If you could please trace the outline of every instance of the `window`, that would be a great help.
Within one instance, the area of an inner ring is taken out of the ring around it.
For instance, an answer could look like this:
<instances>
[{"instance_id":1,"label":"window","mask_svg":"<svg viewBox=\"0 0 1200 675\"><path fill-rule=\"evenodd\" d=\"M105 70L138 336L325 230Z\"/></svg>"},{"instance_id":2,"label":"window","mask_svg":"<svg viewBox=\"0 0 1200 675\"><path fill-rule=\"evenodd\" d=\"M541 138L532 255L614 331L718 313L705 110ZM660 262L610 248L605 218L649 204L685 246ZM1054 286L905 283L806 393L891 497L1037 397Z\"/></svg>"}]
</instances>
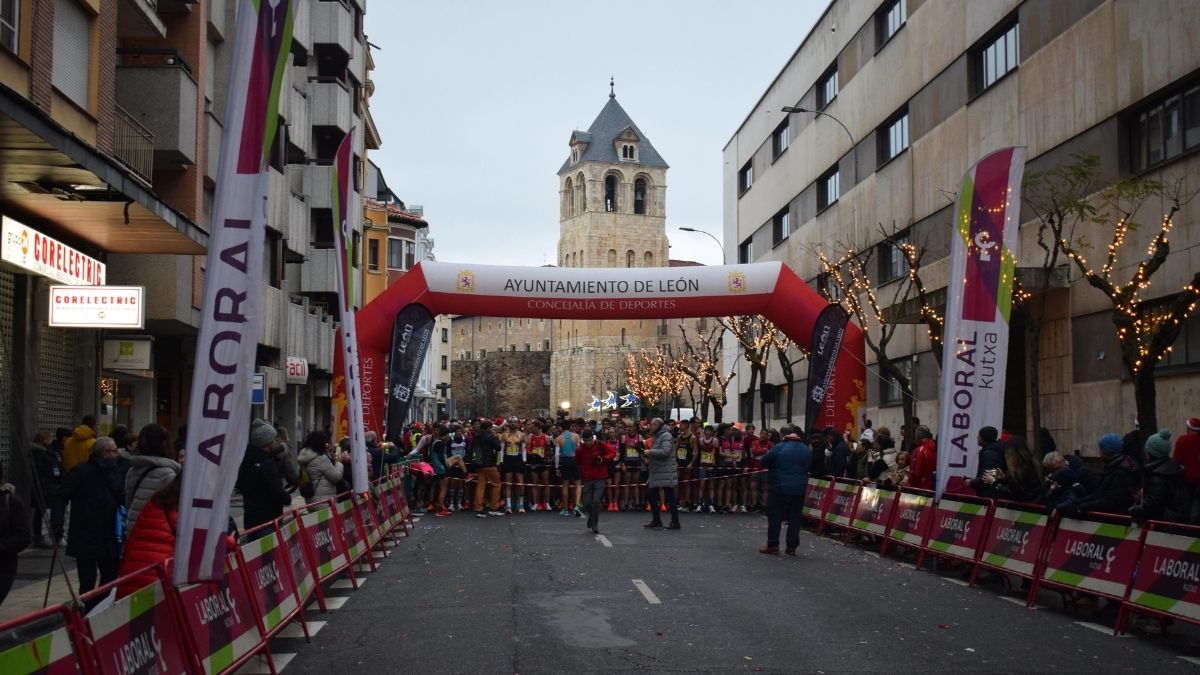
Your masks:
<instances>
[{"instance_id":1,"label":"window","mask_svg":"<svg viewBox=\"0 0 1200 675\"><path fill-rule=\"evenodd\" d=\"M743 166L738 175L738 184L739 194L749 190L753 183L753 165L752 161Z\"/></svg>"},{"instance_id":2,"label":"window","mask_svg":"<svg viewBox=\"0 0 1200 675\"><path fill-rule=\"evenodd\" d=\"M1155 166L1178 156L1185 151L1200 147L1200 85L1194 84L1176 90L1135 112L1132 117L1130 138L1132 143L1131 162L1133 170L1139 171Z\"/></svg>"},{"instance_id":3,"label":"window","mask_svg":"<svg viewBox=\"0 0 1200 675\"><path fill-rule=\"evenodd\" d=\"M907 17L906 0L894 0L884 4L876 15L877 33L878 39L877 44L881 47L896 34L905 23Z\"/></svg>"},{"instance_id":4,"label":"window","mask_svg":"<svg viewBox=\"0 0 1200 675\"><path fill-rule=\"evenodd\" d=\"M879 154L880 164L886 163L904 151L909 145L909 138L908 111L905 109L882 127L879 136Z\"/></svg>"},{"instance_id":5,"label":"window","mask_svg":"<svg viewBox=\"0 0 1200 675\"><path fill-rule=\"evenodd\" d=\"M441 343L449 343L449 328L441 328Z\"/></svg>"},{"instance_id":6,"label":"window","mask_svg":"<svg viewBox=\"0 0 1200 675\"><path fill-rule=\"evenodd\" d=\"M331 209L311 209L312 238L310 242L311 248L318 249L330 249L334 248L334 229Z\"/></svg>"},{"instance_id":7,"label":"window","mask_svg":"<svg viewBox=\"0 0 1200 675\"><path fill-rule=\"evenodd\" d=\"M387 267L391 270L401 270L406 269L404 266L404 241L397 238L388 238L388 254Z\"/></svg>"},{"instance_id":8,"label":"window","mask_svg":"<svg viewBox=\"0 0 1200 675\"><path fill-rule=\"evenodd\" d=\"M837 202L840 196L840 171L836 165L818 180L818 190L817 194L818 210L824 209Z\"/></svg>"},{"instance_id":9,"label":"window","mask_svg":"<svg viewBox=\"0 0 1200 675\"><path fill-rule=\"evenodd\" d=\"M368 269L372 272L379 272L379 257L380 253L379 248L379 240L373 238L368 241Z\"/></svg>"},{"instance_id":10,"label":"window","mask_svg":"<svg viewBox=\"0 0 1200 675\"><path fill-rule=\"evenodd\" d=\"M0 0L0 45L14 53L18 53L19 23L19 0Z\"/></svg>"},{"instance_id":11,"label":"window","mask_svg":"<svg viewBox=\"0 0 1200 675\"><path fill-rule=\"evenodd\" d=\"M824 109L836 96L838 92L838 74L835 63L832 69L825 74L817 83L817 105L818 109Z\"/></svg>"},{"instance_id":12,"label":"window","mask_svg":"<svg viewBox=\"0 0 1200 675\"><path fill-rule=\"evenodd\" d=\"M773 245L778 245L786 239L790 233L790 215L788 209L785 208L773 216L772 221Z\"/></svg>"},{"instance_id":13,"label":"window","mask_svg":"<svg viewBox=\"0 0 1200 675\"><path fill-rule=\"evenodd\" d=\"M441 370L448 370L448 356L443 354L440 358L441 364Z\"/></svg>"},{"instance_id":14,"label":"window","mask_svg":"<svg viewBox=\"0 0 1200 675\"><path fill-rule=\"evenodd\" d=\"M626 255L626 267L631 269L634 265L635 255L632 250L627 250Z\"/></svg>"},{"instance_id":15,"label":"window","mask_svg":"<svg viewBox=\"0 0 1200 675\"><path fill-rule=\"evenodd\" d=\"M634 214L646 214L646 180L640 178L635 180L634 187Z\"/></svg>"},{"instance_id":16,"label":"window","mask_svg":"<svg viewBox=\"0 0 1200 675\"><path fill-rule=\"evenodd\" d=\"M790 139L789 118L785 117L784 121L774 130L772 137L772 144L773 158L777 158L789 148Z\"/></svg>"},{"instance_id":17,"label":"window","mask_svg":"<svg viewBox=\"0 0 1200 675\"><path fill-rule=\"evenodd\" d=\"M1003 30L995 37L989 39L973 55L974 64L975 92L979 93L985 90L1006 74L1016 68L1019 62L1019 25L1015 22Z\"/></svg>"},{"instance_id":18,"label":"window","mask_svg":"<svg viewBox=\"0 0 1200 675\"><path fill-rule=\"evenodd\" d=\"M531 350L531 343L525 343L524 346L524 351L526 352L530 352Z\"/></svg>"},{"instance_id":19,"label":"window","mask_svg":"<svg viewBox=\"0 0 1200 675\"><path fill-rule=\"evenodd\" d=\"M569 218L574 216L574 198L573 181L569 176L565 182L564 186L563 203L563 212L565 216Z\"/></svg>"},{"instance_id":20,"label":"window","mask_svg":"<svg viewBox=\"0 0 1200 675\"><path fill-rule=\"evenodd\" d=\"M579 155L578 154L578 149L572 149L571 158L571 163L573 164L578 162Z\"/></svg>"},{"instance_id":21,"label":"window","mask_svg":"<svg viewBox=\"0 0 1200 675\"><path fill-rule=\"evenodd\" d=\"M894 376L886 375L881 375L882 383L880 394L880 401L881 405L893 405L902 403L902 393L900 385ZM906 358L904 359L896 359L893 362L909 382L911 387L913 368L913 360Z\"/></svg>"},{"instance_id":22,"label":"window","mask_svg":"<svg viewBox=\"0 0 1200 675\"><path fill-rule=\"evenodd\" d=\"M66 97L82 108L89 109L90 97L90 81L92 46L92 15L76 0L57 0L54 5L53 22L53 46L52 79L53 86Z\"/></svg>"},{"instance_id":23,"label":"window","mask_svg":"<svg viewBox=\"0 0 1200 675\"><path fill-rule=\"evenodd\" d=\"M654 267L654 257L653 253L649 251L645 251L643 257L644 267Z\"/></svg>"},{"instance_id":24,"label":"window","mask_svg":"<svg viewBox=\"0 0 1200 675\"><path fill-rule=\"evenodd\" d=\"M892 241L886 241L880 244L879 284L886 283L901 277L908 271L907 257L899 245L907 244L907 235L895 236Z\"/></svg>"},{"instance_id":25,"label":"window","mask_svg":"<svg viewBox=\"0 0 1200 675\"><path fill-rule=\"evenodd\" d=\"M1181 323L1181 329L1179 335L1158 367L1159 370L1174 368L1178 369L1187 368L1193 371L1195 366L1200 365L1200 313L1194 313L1193 315Z\"/></svg>"},{"instance_id":26,"label":"window","mask_svg":"<svg viewBox=\"0 0 1200 675\"><path fill-rule=\"evenodd\" d=\"M626 329L621 327L621 332L620 343L623 347L626 343Z\"/></svg>"},{"instance_id":27,"label":"window","mask_svg":"<svg viewBox=\"0 0 1200 675\"><path fill-rule=\"evenodd\" d=\"M617 181L616 177L612 175L607 175L604 182L605 188L605 212L615 212L617 209Z\"/></svg>"},{"instance_id":28,"label":"window","mask_svg":"<svg viewBox=\"0 0 1200 675\"><path fill-rule=\"evenodd\" d=\"M543 351L548 351L550 348L550 341L548 340L544 340L543 343Z\"/></svg>"},{"instance_id":29,"label":"window","mask_svg":"<svg viewBox=\"0 0 1200 675\"><path fill-rule=\"evenodd\" d=\"M738 260L739 264L746 264L753 261L753 255L752 238L749 238L739 245L738 252Z\"/></svg>"},{"instance_id":30,"label":"window","mask_svg":"<svg viewBox=\"0 0 1200 675\"><path fill-rule=\"evenodd\" d=\"M607 263L609 267L616 267L616 252L614 249L610 249L607 254Z\"/></svg>"},{"instance_id":31,"label":"window","mask_svg":"<svg viewBox=\"0 0 1200 675\"><path fill-rule=\"evenodd\" d=\"M355 232L350 241L350 263L356 269L362 267L362 232Z\"/></svg>"},{"instance_id":32,"label":"window","mask_svg":"<svg viewBox=\"0 0 1200 675\"><path fill-rule=\"evenodd\" d=\"M411 241L404 241L404 261L405 265L404 269L411 269L415 263L415 243Z\"/></svg>"},{"instance_id":33,"label":"window","mask_svg":"<svg viewBox=\"0 0 1200 675\"><path fill-rule=\"evenodd\" d=\"M263 250L263 267L262 271L264 278L271 287L281 288L283 277L282 250L282 235L267 228L265 235Z\"/></svg>"}]
</instances>

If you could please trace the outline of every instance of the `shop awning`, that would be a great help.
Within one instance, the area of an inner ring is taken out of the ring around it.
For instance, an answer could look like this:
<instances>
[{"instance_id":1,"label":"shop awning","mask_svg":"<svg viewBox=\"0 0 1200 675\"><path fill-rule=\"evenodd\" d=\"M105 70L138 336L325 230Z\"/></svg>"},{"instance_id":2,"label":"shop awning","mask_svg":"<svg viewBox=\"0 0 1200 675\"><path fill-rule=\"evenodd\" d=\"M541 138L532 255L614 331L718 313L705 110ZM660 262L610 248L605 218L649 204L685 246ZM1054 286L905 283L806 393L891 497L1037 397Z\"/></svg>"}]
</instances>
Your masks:
<instances>
[{"instance_id":1,"label":"shop awning","mask_svg":"<svg viewBox=\"0 0 1200 675\"><path fill-rule=\"evenodd\" d=\"M56 123L27 100L5 87L0 86L0 203L6 211L23 214L28 221L40 220L109 253L148 253L196 255L205 253L208 235L202 228L158 198L143 182L117 160L95 149Z\"/></svg>"}]
</instances>

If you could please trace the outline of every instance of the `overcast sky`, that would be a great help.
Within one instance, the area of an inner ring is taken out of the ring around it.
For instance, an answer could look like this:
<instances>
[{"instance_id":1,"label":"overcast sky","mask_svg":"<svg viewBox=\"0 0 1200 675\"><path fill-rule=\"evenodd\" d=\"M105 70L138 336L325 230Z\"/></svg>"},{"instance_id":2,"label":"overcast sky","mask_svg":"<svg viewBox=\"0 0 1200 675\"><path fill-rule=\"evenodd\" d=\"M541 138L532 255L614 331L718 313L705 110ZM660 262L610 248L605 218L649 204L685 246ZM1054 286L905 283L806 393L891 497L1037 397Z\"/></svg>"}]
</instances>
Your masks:
<instances>
[{"instance_id":1,"label":"overcast sky","mask_svg":"<svg viewBox=\"0 0 1200 675\"><path fill-rule=\"evenodd\" d=\"M422 204L439 261L532 265L555 262L558 231L558 171L567 155L571 130L586 130L607 100L609 76L615 77L617 99L668 163L667 223L672 258L719 264L721 251L708 236L677 231L683 225L721 235L722 148L828 4L826 0L805 0L736 2L708 0L610 0L602 3L474 0L373 0L367 4L366 32L375 49L371 110L384 142L372 155L391 187L408 205Z\"/></svg>"}]
</instances>

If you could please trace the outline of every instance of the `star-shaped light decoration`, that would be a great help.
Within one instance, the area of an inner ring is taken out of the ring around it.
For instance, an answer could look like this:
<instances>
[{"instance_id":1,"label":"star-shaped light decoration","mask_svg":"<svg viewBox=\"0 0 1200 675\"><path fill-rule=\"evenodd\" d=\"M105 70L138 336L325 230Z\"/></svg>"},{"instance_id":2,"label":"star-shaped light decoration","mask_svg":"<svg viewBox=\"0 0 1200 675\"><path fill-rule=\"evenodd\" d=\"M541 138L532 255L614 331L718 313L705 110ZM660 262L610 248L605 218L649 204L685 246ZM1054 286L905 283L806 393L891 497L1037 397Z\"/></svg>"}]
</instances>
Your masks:
<instances>
[{"instance_id":1,"label":"star-shaped light decoration","mask_svg":"<svg viewBox=\"0 0 1200 675\"><path fill-rule=\"evenodd\" d=\"M606 391L607 396L604 402L604 409L609 410L613 410L617 409L618 405L617 398L616 394L610 390Z\"/></svg>"},{"instance_id":2,"label":"star-shaped light decoration","mask_svg":"<svg viewBox=\"0 0 1200 675\"><path fill-rule=\"evenodd\" d=\"M589 406L588 410L596 412L600 411L602 408L602 402L599 397L593 394L592 397L592 401Z\"/></svg>"},{"instance_id":3,"label":"star-shaped light decoration","mask_svg":"<svg viewBox=\"0 0 1200 675\"><path fill-rule=\"evenodd\" d=\"M639 401L638 397L632 392L620 397L623 402L620 407L623 408L629 408L638 405Z\"/></svg>"}]
</instances>

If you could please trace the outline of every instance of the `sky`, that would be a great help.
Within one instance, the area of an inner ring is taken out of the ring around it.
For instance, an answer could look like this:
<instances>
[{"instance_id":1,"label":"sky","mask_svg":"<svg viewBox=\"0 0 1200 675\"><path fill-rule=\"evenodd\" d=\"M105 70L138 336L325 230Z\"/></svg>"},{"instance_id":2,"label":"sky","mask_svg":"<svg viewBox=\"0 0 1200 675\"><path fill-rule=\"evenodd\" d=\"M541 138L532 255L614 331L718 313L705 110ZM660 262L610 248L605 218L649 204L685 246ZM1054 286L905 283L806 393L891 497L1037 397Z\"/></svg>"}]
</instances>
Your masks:
<instances>
[{"instance_id":1,"label":"sky","mask_svg":"<svg viewBox=\"0 0 1200 675\"><path fill-rule=\"evenodd\" d=\"M728 2L705 0L611 0L601 3L518 0L373 0L367 4L365 31L373 46L375 92L369 104L383 144L369 156L381 168L390 188L408 205L423 205L438 261L540 266L556 260L559 207L557 172L567 156L571 130L586 130L608 99L610 76L619 102L671 167L667 175L667 229L673 258L719 265L722 251L709 236L677 231L682 225L721 235L722 149L829 3L825 0Z\"/></svg>"}]
</instances>

